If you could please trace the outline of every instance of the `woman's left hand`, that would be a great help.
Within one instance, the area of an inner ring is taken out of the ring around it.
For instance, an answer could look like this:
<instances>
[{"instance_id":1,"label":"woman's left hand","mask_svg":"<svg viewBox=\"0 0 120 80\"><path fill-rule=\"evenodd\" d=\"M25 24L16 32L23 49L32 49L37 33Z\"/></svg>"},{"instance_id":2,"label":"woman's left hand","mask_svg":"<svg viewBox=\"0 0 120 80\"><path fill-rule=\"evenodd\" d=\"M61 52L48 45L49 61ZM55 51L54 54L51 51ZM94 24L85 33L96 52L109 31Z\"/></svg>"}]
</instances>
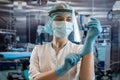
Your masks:
<instances>
[{"instance_id":1,"label":"woman's left hand","mask_svg":"<svg viewBox=\"0 0 120 80\"><path fill-rule=\"evenodd\" d=\"M87 39L91 40L95 40L98 35L102 32L102 27L99 20L95 18L91 18L91 21L87 24L88 30L89 28L87 35Z\"/></svg>"}]
</instances>

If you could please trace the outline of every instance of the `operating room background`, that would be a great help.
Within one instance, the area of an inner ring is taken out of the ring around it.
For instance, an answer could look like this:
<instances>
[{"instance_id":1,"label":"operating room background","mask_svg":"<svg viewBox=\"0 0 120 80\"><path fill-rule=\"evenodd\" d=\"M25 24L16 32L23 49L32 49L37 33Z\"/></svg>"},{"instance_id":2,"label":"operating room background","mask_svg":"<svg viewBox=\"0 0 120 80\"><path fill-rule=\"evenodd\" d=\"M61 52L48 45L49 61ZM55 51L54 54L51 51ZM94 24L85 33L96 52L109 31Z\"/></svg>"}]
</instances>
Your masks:
<instances>
[{"instance_id":1,"label":"operating room background","mask_svg":"<svg viewBox=\"0 0 120 80\"><path fill-rule=\"evenodd\" d=\"M120 80L120 6L118 5L117 4L117 8L115 5L116 1L118 1L119 5L120 0L6 0L0 0L0 80L7 80L7 76L8 80L12 80L13 79L9 79L9 77L13 77L14 74L16 76L18 80L24 80L24 79L26 75L26 70L28 70L29 60L30 54L35 44L45 44L51 41L52 40L52 36L47 33L45 33L45 23L47 22L48 18L48 14L47 13L51 6L52 6L57 3L65 2L71 5L78 12L78 16L76 17L78 21L79 29L82 41L80 43L85 40L84 39L86 29L86 25L89 20L90 17L94 17L99 19L102 25L103 29L103 31L96 41L95 48L95 64L96 76L96 80ZM72 35L69 38L72 41L78 44L78 43L73 40ZM11 55L12 57L9 56Z\"/></svg>"}]
</instances>

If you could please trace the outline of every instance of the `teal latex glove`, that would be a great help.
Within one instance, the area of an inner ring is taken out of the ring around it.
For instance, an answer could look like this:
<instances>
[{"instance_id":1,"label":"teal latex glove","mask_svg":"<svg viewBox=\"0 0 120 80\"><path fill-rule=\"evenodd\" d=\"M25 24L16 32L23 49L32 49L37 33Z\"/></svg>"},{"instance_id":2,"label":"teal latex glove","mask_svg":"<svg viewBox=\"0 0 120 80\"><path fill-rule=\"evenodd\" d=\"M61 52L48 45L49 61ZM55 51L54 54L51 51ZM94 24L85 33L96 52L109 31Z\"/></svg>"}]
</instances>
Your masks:
<instances>
[{"instance_id":1,"label":"teal latex glove","mask_svg":"<svg viewBox=\"0 0 120 80\"><path fill-rule=\"evenodd\" d=\"M30 80L29 77L29 73L28 75L29 70L24 70L23 74L24 73L25 80Z\"/></svg>"},{"instance_id":2,"label":"teal latex glove","mask_svg":"<svg viewBox=\"0 0 120 80\"><path fill-rule=\"evenodd\" d=\"M88 24L87 26L89 30L88 31L84 44L82 51L81 50L80 55L81 57L85 56L85 55L90 53L93 52L94 44L95 40L97 37L102 31L102 27L99 20L94 18L91 18L91 20Z\"/></svg>"},{"instance_id":3,"label":"teal latex glove","mask_svg":"<svg viewBox=\"0 0 120 80\"><path fill-rule=\"evenodd\" d=\"M55 70L55 74L59 77L60 77L67 73L71 68L77 64L80 59L80 55L79 54L71 53L69 54L65 57L64 64L60 66L58 66Z\"/></svg>"}]
</instances>

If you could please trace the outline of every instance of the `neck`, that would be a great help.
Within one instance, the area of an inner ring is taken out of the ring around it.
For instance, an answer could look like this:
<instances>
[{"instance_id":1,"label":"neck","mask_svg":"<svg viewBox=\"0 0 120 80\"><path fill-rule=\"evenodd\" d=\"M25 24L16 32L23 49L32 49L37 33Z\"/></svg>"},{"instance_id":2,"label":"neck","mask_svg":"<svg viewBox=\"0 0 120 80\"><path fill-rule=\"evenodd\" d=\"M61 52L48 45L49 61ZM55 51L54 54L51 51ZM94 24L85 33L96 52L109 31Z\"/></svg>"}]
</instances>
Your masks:
<instances>
[{"instance_id":1,"label":"neck","mask_svg":"<svg viewBox=\"0 0 120 80\"><path fill-rule=\"evenodd\" d=\"M61 38L54 36L53 35L53 40L52 44L53 42L53 47L60 48L61 48L68 42L68 38Z\"/></svg>"}]
</instances>

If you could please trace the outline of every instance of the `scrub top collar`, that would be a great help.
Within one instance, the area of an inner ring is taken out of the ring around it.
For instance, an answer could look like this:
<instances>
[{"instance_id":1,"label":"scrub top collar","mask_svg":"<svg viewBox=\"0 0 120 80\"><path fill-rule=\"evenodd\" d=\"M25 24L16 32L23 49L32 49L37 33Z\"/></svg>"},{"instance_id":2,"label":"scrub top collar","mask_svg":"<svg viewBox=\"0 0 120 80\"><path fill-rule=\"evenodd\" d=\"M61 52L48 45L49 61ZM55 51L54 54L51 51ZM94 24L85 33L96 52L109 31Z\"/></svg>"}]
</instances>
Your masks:
<instances>
[{"instance_id":1,"label":"scrub top collar","mask_svg":"<svg viewBox=\"0 0 120 80\"><path fill-rule=\"evenodd\" d=\"M69 43L69 39L66 43L67 44L63 44L65 45L60 49L58 53L60 53L60 51L64 49ZM53 43L51 41L50 45L51 47L55 52L55 49L53 47Z\"/></svg>"}]
</instances>

